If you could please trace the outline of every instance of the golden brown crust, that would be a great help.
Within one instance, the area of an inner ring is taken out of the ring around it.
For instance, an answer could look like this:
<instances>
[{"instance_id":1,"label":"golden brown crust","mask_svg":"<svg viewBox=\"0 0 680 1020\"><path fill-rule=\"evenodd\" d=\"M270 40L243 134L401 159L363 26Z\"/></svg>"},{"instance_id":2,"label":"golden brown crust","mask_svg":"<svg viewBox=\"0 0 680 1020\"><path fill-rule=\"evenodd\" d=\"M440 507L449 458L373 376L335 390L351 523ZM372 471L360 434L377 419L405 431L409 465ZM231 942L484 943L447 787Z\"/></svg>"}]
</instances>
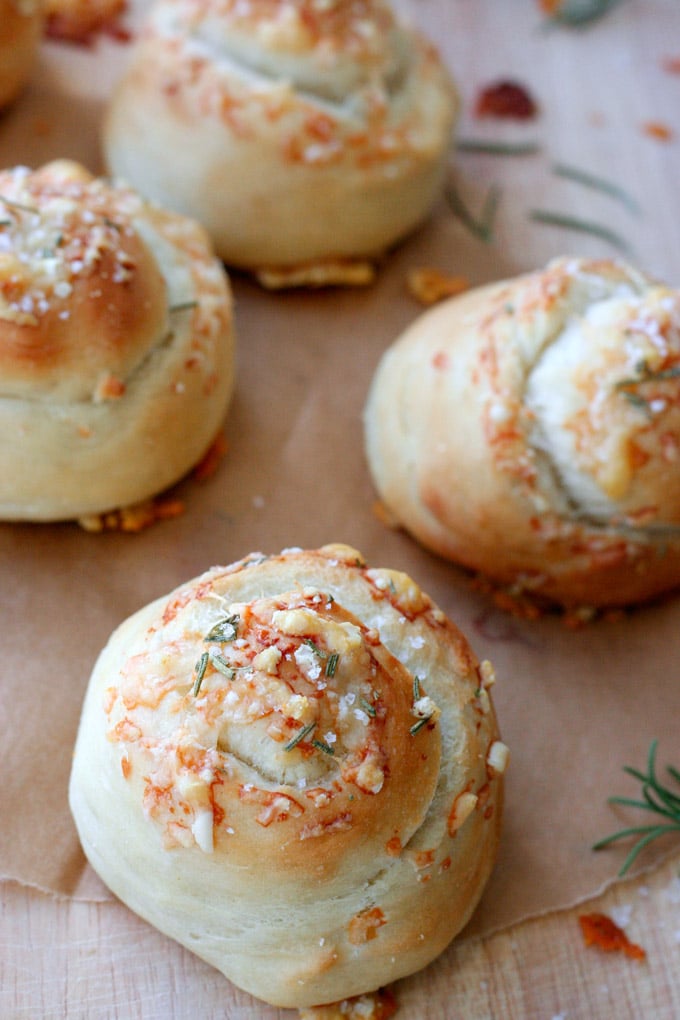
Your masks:
<instances>
[{"instance_id":1,"label":"golden brown crust","mask_svg":"<svg viewBox=\"0 0 680 1020\"><path fill-rule=\"evenodd\" d=\"M129 189L112 187L72 162L61 160L34 171L21 167L0 172L0 420L6 440L0 453L0 517L31 519L60 519L108 511L149 497L177 480L201 458L220 425L231 390L233 370L232 308L228 283L200 226L150 205Z\"/></svg>"},{"instance_id":2,"label":"golden brown crust","mask_svg":"<svg viewBox=\"0 0 680 1020\"><path fill-rule=\"evenodd\" d=\"M108 161L113 172L165 204L191 214L207 226L220 256L231 265L270 272L318 263L336 276L335 266L352 259L373 259L423 220L436 198L446 163L457 102L447 74L432 46L399 23L388 6L378 0L309 0L237 3L233 0L163 0L155 6L110 106L103 136ZM355 282L344 273L339 282Z\"/></svg>"},{"instance_id":3,"label":"golden brown crust","mask_svg":"<svg viewBox=\"0 0 680 1020\"><path fill-rule=\"evenodd\" d=\"M42 0L0 0L0 110L13 101L28 80L34 61L43 26L43 7Z\"/></svg>"},{"instance_id":4,"label":"golden brown crust","mask_svg":"<svg viewBox=\"0 0 680 1020\"><path fill-rule=\"evenodd\" d=\"M391 514L429 548L518 591L527 591L567 605L620 605L650 598L678 584L680 575L680 475L676 467L680 441L680 294L649 279L629 266L608 260L561 259L539 272L471 291L421 315L386 354L374 380L366 410L367 451L376 485Z\"/></svg>"},{"instance_id":5,"label":"golden brown crust","mask_svg":"<svg viewBox=\"0 0 680 1020\"><path fill-rule=\"evenodd\" d=\"M234 982L270 1002L291 1007L331 1002L372 990L430 962L465 923L480 896L496 854L507 751L499 739L489 691L493 670L479 666L465 639L406 574L368 567L355 550L337 544L310 552L288 550L275 557L252 556L227 568L215 568L136 614L113 635L94 672L83 711L71 784L71 805L87 855L112 890L141 915L218 967Z\"/></svg>"}]
</instances>

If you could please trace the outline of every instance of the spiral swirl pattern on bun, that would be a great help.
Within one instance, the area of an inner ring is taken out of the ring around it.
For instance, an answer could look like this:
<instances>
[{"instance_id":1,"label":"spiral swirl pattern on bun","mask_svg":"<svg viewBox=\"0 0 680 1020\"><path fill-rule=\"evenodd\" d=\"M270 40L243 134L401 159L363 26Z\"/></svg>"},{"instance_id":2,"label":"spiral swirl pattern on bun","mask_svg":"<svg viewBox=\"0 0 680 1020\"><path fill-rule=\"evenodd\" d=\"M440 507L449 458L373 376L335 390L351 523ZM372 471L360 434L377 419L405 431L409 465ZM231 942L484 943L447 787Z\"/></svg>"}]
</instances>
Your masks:
<instances>
[{"instance_id":1,"label":"spiral swirl pattern on bun","mask_svg":"<svg viewBox=\"0 0 680 1020\"><path fill-rule=\"evenodd\" d=\"M680 584L680 293L617 261L564 258L537 272L468 292L422 314L385 353L373 380L365 415L368 458L378 491L396 519L427 547L518 591L531 592L566 605L617 606L650 598Z\"/></svg>"},{"instance_id":2,"label":"spiral swirl pattern on bun","mask_svg":"<svg viewBox=\"0 0 680 1020\"><path fill-rule=\"evenodd\" d=\"M221 264L214 258L204 229L187 219L148 204L129 188L111 186L71 161L57 161L34 171L21 167L0 172L0 426L4 438L0 451L0 518L45 520L67 519L119 508L147 498L178 480L203 456L221 424L231 394L233 378L233 327L230 289Z\"/></svg>"},{"instance_id":3,"label":"spiral swirl pattern on bun","mask_svg":"<svg viewBox=\"0 0 680 1020\"><path fill-rule=\"evenodd\" d=\"M135 614L115 632L95 667L83 709L69 794L81 841L91 863L111 889L137 913L220 969L234 983L269 1002L288 1007L325 1003L369 991L428 964L469 919L490 872L497 848L507 750L500 740L489 691L494 676L490 664L479 665L464 637L408 576L395 570L369 568L354 548L334 544L315 551L287 550L276 556L251 556L226 568L216 567Z\"/></svg>"},{"instance_id":4,"label":"spiral swirl pattern on bun","mask_svg":"<svg viewBox=\"0 0 680 1020\"><path fill-rule=\"evenodd\" d=\"M440 190L458 103L449 76L432 45L401 23L384 0L157 0L110 107L103 137L110 168L150 197L200 220L211 234L218 254L229 264L258 272L269 285L333 282L352 271L352 262L374 259L426 218Z\"/></svg>"}]
</instances>

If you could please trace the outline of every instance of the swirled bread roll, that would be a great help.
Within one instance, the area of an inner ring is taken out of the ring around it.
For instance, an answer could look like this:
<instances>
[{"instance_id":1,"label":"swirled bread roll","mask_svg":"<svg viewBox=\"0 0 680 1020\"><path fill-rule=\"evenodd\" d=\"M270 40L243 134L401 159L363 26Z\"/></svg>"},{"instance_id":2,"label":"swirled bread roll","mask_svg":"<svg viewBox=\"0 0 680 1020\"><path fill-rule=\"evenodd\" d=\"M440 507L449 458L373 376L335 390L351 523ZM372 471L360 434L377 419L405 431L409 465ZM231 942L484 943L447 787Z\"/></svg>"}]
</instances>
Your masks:
<instances>
[{"instance_id":1,"label":"swirled bread roll","mask_svg":"<svg viewBox=\"0 0 680 1020\"><path fill-rule=\"evenodd\" d=\"M223 421L233 383L233 327L230 289L221 264L213 257L205 231L192 221L148 204L129 188L113 187L72 162L56 161L34 172L22 167L0 172L0 462L0 518L47 520L74 518L126 506L153 495L178 480L203 456Z\"/></svg>"},{"instance_id":2,"label":"swirled bread roll","mask_svg":"<svg viewBox=\"0 0 680 1020\"><path fill-rule=\"evenodd\" d=\"M158 0L110 105L104 131L104 146L110 170L150 197L200 220L210 232L219 255L229 264L258 272L266 286L362 281L368 276L354 263L372 259L416 227L427 216L439 191L448 153L457 102L449 76L431 44L399 22L385 0Z\"/></svg>"},{"instance_id":3,"label":"swirled bread roll","mask_svg":"<svg viewBox=\"0 0 680 1020\"><path fill-rule=\"evenodd\" d=\"M43 7L42 0L0 0L0 110L14 100L26 82L32 69L43 26Z\"/></svg>"},{"instance_id":4,"label":"swirled bread roll","mask_svg":"<svg viewBox=\"0 0 680 1020\"><path fill-rule=\"evenodd\" d=\"M467 292L421 315L384 354L373 379L365 412L368 461L378 492L397 520L428 548L519 591L528 591L569 606L616 606L648 599L680 583L680 294L621 262L563 258L552 262L544 270Z\"/></svg>"},{"instance_id":5,"label":"swirled bread roll","mask_svg":"<svg viewBox=\"0 0 680 1020\"><path fill-rule=\"evenodd\" d=\"M251 556L226 568L216 567L131 616L113 635L96 664L83 708L70 785L70 803L85 852L98 874L130 908L219 969L238 986L271 1003L289 1007L319 1004L362 993L427 965L465 924L480 896L496 854L507 748L500 740L488 689L494 675L489 663L479 665L463 636L408 576L394 570L369 568L353 548L334 544L315 551L287 550L276 556Z\"/></svg>"}]
</instances>

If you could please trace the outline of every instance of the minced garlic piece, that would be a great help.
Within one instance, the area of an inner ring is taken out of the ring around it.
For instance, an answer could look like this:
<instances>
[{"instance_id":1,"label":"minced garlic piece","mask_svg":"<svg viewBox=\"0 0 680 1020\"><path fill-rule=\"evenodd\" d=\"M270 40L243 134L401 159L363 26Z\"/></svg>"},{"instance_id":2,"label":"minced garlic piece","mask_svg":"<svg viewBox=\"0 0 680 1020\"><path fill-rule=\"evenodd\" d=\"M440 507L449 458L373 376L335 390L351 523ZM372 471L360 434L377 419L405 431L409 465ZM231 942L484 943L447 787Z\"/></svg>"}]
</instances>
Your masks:
<instances>
[{"instance_id":1,"label":"minced garlic piece","mask_svg":"<svg viewBox=\"0 0 680 1020\"><path fill-rule=\"evenodd\" d=\"M509 760L509 749L506 744L501 741L494 741L491 745L488 752L486 762L489 769L496 775L501 775L506 771Z\"/></svg>"}]
</instances>

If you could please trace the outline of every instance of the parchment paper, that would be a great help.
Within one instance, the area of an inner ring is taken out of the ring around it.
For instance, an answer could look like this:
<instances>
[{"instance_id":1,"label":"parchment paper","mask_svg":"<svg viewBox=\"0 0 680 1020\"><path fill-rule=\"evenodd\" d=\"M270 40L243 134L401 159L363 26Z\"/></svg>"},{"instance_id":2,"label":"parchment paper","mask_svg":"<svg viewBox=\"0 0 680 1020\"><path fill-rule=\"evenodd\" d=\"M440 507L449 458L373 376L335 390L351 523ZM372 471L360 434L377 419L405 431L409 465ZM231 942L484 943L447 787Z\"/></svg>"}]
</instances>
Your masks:
<instances>
[{"instance_id":1,"label":"parchment paper","mask_svg":"<svg viewBox=\"0 0 680 1020\"><path fill-rule=\"evenodd\" d=\"M591 844L622 821L605 802L608 794L637 792L620 770L625 763L642 766L652 737L660 740L660 764L678 761L680 601L678 597L573 631L555 616L529 621L506 616L457 567L429 555L404 533L388 529L372 511L375 497L364 460L361 415L370 379L382 351L421 310L404 288L407 272L415 266L433 266L478 284L539 266L558 253L616 255L607 242L538 225L527 214L536 205L601 221L631 242L630 259L671 283L680 284L677 184L679 177L680 77L663 68L670 40L680 41L680 10L672 0L627 2L588 30L543 29L537 5L522 0L405 0L400 6L437 41L460 85L464 109L459 135L540 141L541 152L525 158L460 154L453 163L455 178L471 208L478 209L492 182L502 187L494 240L486 245L463 227L443 200L427 225L388 257L374 286L358 290L270 294L239 274L232 274L239 336L237 390L225 427L229 450L215 477L201 484L189 480L177 488L187 511L138 535L88 534L74 525L0 525L0 790L0 875L65 896L106 899L108 893L85 864L67 808L67 782L80 705L94 659L114 626L140 606L214 564L230 562L247 553L341 541L353 544L373 563L409 571L466 633L479 656L493 660L499 678L494 697L504 737L511 749L503 845L496 870L468 934L485 932L592 895L615 876L624 851L591 852ZM126 46L102 39L91 51L46 42L28 92L0 122L0 160L4 166L69 155L99 172L98 127L106 97L126 58ZM472 112L478 87L503 77L524 82L540 102L540 117L526 124L479 123ZM612 198L555 176L550 167L558 158L615 180L641 201L638 217ZM643 125L651 120L668 125L675 134L665 142L650 135ZM662 841L639 862L648 867L673 845Z\"/></svg>"}]
</instances>

